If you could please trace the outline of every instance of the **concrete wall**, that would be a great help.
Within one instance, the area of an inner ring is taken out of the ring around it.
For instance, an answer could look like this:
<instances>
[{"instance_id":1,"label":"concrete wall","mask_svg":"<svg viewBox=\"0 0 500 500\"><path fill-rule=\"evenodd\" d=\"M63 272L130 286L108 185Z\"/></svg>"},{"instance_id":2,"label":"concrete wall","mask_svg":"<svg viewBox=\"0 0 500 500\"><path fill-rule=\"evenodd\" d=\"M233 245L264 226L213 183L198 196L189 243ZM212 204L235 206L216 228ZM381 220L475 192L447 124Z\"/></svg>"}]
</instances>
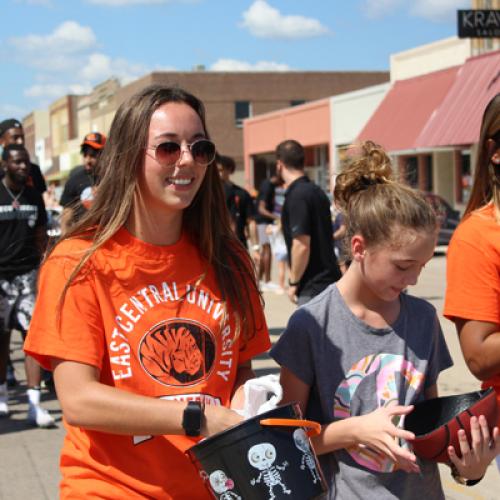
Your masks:
<instances>
[{"instance_id":1,"label":"concrete wall","mask_svg":"<svg viewBox=\"0 0 500 500\"><path fill-rule=\"evenodd\" d=\"M433 154L433 177L434 191L444 198L453 206L455 205L455 194L454 190L455 184L455 178L454 155L453 151L435 151Z\"/></svg>"},{"instance_id":2,"label":"concrete wall","mask_svg":"<svg viewBox=\"0 0 500 500\"><path fill-rule=\"evenodd\" d=\"M367 122L384 98L390 88L390 83L386 83L369 87L364 89L346 93L331 98L331 123L330 158L334 158L330 163L330 174L334 175L340 172L340 167L339 148L351 144L359 134Z\"/></svg>"},{"instance_id":3,"label":"concrete wall","mask_svg":"<svg viewBox=\"0 0 500 500\"><path fill-rule=\"evenodd\" d=\"M390 78L392 82L409 78L460 65L464 63L466 59L472 55L471 39L460 39L457 37L452 37L391 55L390 60Z\"/></svg>"}]
</instances>

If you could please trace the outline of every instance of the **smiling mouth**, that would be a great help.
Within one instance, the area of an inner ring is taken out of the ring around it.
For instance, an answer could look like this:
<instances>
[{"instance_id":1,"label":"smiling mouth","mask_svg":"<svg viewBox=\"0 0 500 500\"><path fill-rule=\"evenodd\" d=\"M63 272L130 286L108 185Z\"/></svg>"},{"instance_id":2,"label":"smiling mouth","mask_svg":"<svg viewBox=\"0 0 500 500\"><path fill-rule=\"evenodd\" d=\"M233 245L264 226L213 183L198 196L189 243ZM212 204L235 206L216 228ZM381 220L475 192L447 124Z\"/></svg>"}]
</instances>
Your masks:
<instances>
[{"instance_id":1,"label":"smiling mouth","mask_svg":"<svg viewBox=\"0 0 500 500\"><path fill-rule=\"evenodd\" d=\"M195 178L188 177L190 178L182 177L168 177L166 182L170 185L179 186L186 186L192 183L194 179Z\"/></svg>"}]
</instances>

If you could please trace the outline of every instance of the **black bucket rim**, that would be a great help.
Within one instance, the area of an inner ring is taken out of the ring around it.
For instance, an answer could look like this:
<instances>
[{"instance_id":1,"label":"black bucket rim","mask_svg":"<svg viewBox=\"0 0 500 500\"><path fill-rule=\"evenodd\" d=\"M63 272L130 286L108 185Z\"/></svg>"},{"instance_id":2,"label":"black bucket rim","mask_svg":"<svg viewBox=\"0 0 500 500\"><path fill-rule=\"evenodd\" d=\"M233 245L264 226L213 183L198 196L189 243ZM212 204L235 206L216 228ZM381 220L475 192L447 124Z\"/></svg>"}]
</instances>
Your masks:
<instances>
[{"instance_id":1,"label":"black bucket rim","mask_svg":"<svg viewBox=\"0 0 500 500\"><path fill-rule=\"evenodd\" d=\"M448 425L453 422L458 415L471 408L494 392L495 392L493 388L489 387L490 388L473 391L467 393L457 394L428 399L417 403L420 408L426 406L432 406L436 400L447 401L460 397L465 399L467 397L476 397L472 404L462 409L456 414L433 429L425 433L420 434L407 427L408 420L412 421L412 412L407 415L404 420L404 429L414 433L415 435L415 441L424 439L430 436L442 427Z\"/></svg>"},{"instance_id":2,"label":"black bucket rim","mask_svg":"<svg viewBox=\"0 0 500 500\"><path fill-rule=\"evenodd\" d=\"M198 461L201 457L208 453L213 453L219 448L248 437L248 436L267 429L270 433L269 427L260 424L260 421L268 418L275 417L294 419L298 420L302 418L302 414L298 402L291 402L277 407L240 422L210 437L203 439L185 451L191 458L193 457ZM298 424L296 428L302 428L302 424ZM272 427L274 431L278 428ZM197 452L200 456L195 456Z\"/></svg>"}]
</instances>

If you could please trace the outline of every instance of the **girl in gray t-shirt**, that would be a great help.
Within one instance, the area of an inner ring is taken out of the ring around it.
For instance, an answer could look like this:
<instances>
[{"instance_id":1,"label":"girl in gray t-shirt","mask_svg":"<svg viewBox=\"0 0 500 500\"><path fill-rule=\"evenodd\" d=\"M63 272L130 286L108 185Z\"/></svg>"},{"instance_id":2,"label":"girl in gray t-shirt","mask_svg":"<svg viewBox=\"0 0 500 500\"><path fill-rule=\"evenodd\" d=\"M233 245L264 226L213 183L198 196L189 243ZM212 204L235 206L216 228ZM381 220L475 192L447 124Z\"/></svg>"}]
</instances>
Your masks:
<instances>
[{"instance_id":1,"label":"girl in gray t-shirt","mask_svg":"<svg viewBox=\"0 0 500 500\"><path fill-rule=\"evenodd\" d=\"M352 262L341 279L294 313L270 355L281 365L281 381L284 392L284 403L298 400L307 417L322 422L322 433L312 440L330 489L329 497L339 499L379 498L416 499L427 498L435 500L444 498L436 463L416 459L408 444L414 436L400 427L402 418L412 410L412 403L437 396L437 379L440 372L453 364L443 336L435 309L425 301L403 293L408 286L415 284L424 265L432 258L436 241L437 224L433 210L416 191L393 180L389 159L380 147L368 142L363 144L361 157L336 178L335 200L344 213ZM481 478L496 452L489 449L490 434L484 418L473 419L474 438L481 451L472 462L469 443L461 441L461 459L450 449L448 455L462 477L470 479ZM500 439L496 428L492 437L498 454Z\"/></svg>"}]
</instances>

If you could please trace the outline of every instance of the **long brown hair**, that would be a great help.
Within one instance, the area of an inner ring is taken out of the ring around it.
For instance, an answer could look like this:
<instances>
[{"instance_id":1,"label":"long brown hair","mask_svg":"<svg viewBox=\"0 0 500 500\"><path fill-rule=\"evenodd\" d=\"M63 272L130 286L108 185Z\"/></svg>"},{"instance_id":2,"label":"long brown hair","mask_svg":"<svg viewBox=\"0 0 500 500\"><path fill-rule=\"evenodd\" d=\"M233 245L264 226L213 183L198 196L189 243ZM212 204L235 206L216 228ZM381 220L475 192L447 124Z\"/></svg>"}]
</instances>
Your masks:
<instances>
[{"instance_id":1,"label":"long brown hair","mask_svg":"<svg viewBox=\"0 0 500 500\"><path fill-rule=\"evenodd\" d=\"M198 98L180 88L154 85L145 88L123 103L116 112L105 147L98 161L97 172L99 183L93 203L83 218L70 229L63 239L78 237L92 241L68 279L61 296L61 305L69 287L95 252L113 236L126 222L133 204L134 193L138 187L137 180L147 145L151 118L156 109L168 102L185 103L195 111L201 120L206 137L210 138L206 126L204 105ZM197 246L201 255L214 270L217 282L223 299L235 310L244 341L248 339L259 325L255 325L256 318L250 303L251 289L257 290L256 277L252 261L232 231L221 180L213 162L208 167L201 185L191 205L183 211L183 229Z\"/></svg>"},{"instance_id":2,"label":"long brown hair","mask_svg":"<svg viewBox=\"0 0 500 500\"><path fill-rule=\"evenodd\" d=\"M464 216L469 215L473 211L493 201L495 208L495 215L498 222L500 222L500 168L491 162L491 158L494 152L488 145L490 139L496 142L496 148L500 148L499 138L500 130L500 92L488 103L483 115L478 146L477 159L475 165L474 180L469 201L465 211Z\"/></svg>"},{"instance_id":3,"label":"long brown hair","mask_svg":"<svg viewBox=\"0 0 500 500\"><path fill-rule=\"evenodd\" d=\"M360 153L336 179L334 193L335 203L342 211L345 217L346 231L345 241L349 243L355 234L361 234L369 247L381 244L399 245L402 235L400 229L435 231L437 226L435 214L432 208L416 190L394 179L390 159L382 148L370 140L359 145Z\"/></svg>"}]
</instances>

